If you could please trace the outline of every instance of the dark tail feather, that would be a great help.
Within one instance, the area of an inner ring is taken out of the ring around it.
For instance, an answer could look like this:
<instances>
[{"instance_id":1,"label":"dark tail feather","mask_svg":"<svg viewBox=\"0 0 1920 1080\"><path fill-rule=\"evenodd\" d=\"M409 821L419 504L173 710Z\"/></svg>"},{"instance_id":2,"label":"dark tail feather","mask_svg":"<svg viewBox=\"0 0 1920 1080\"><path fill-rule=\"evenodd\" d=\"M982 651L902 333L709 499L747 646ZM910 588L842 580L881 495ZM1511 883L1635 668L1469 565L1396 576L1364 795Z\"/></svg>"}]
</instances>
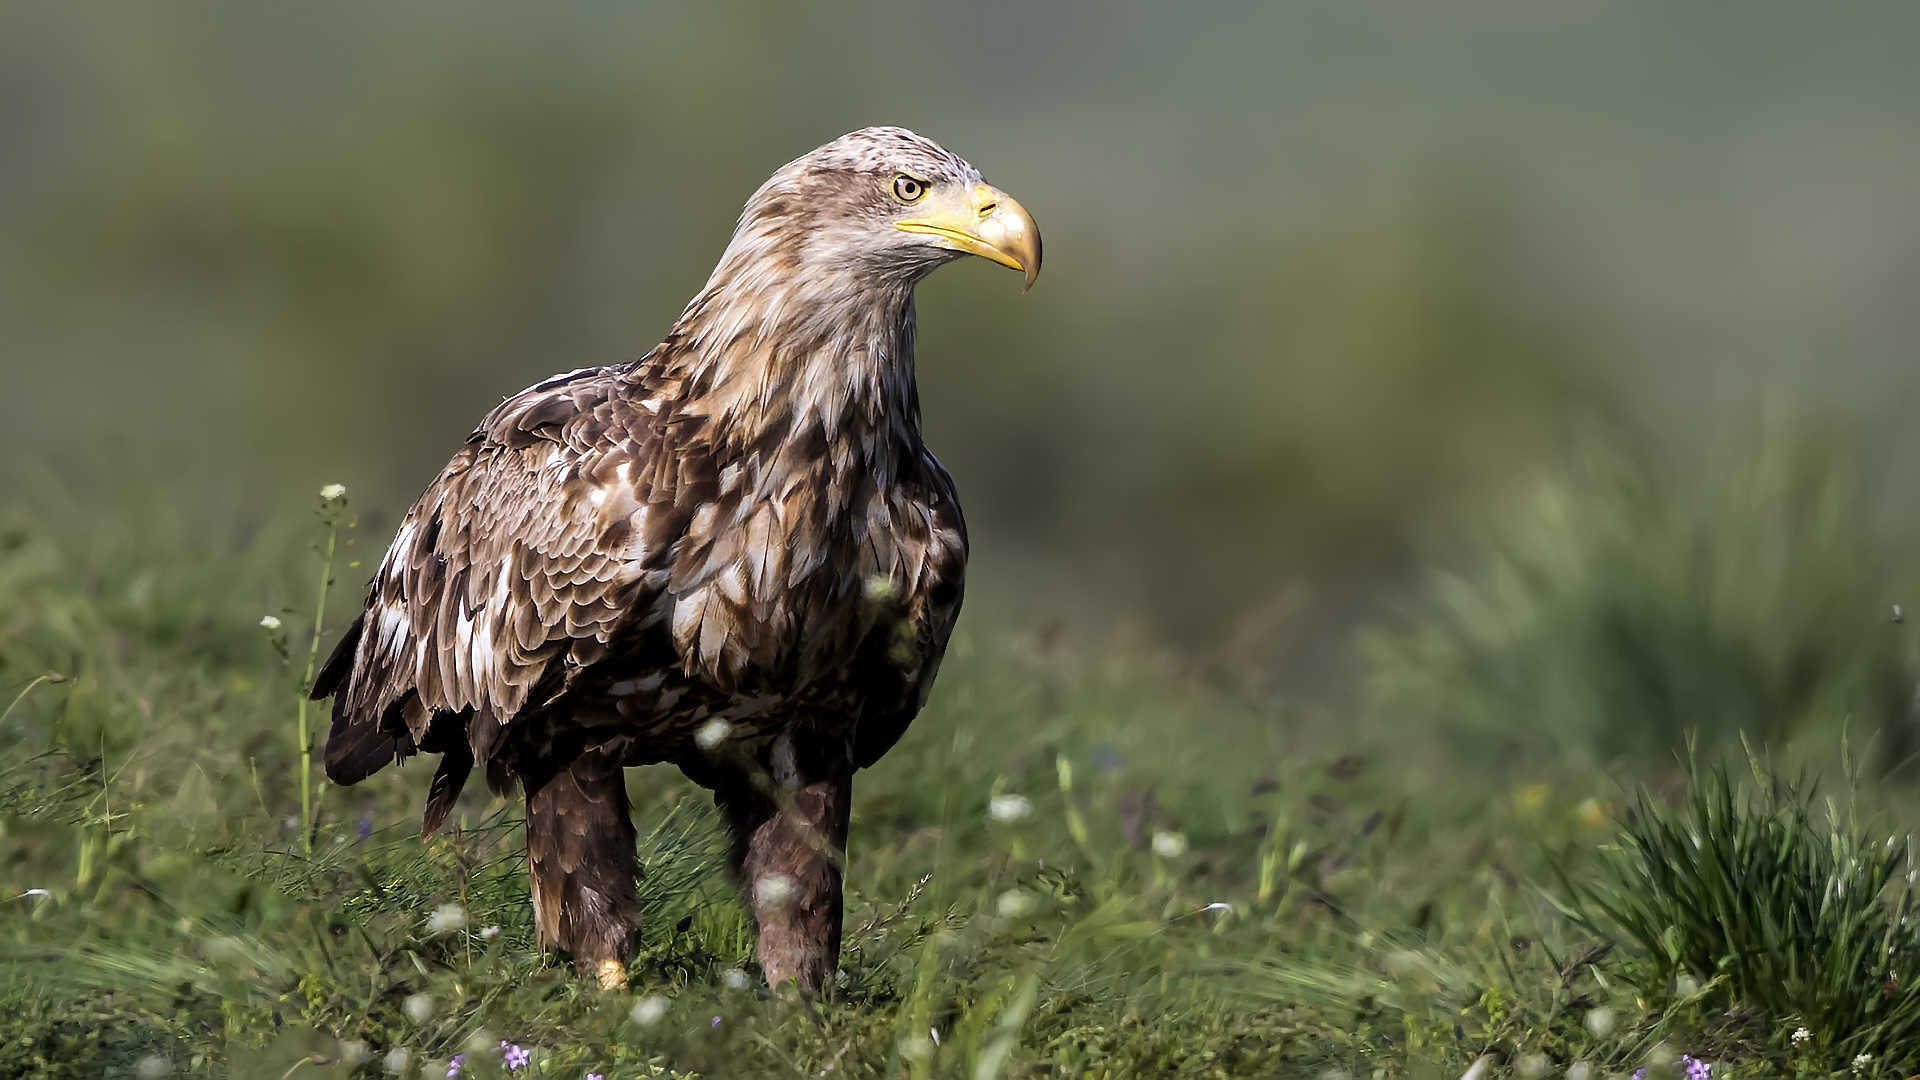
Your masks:
<instances>
[{"instance_id":1,"label":"dark tail feather","mask_svg":"<svg viewBox=\"0 0 1920 1080\"><path fill-rule=\"evenodd\" d=\"M338 642L317 676L309 695L309 700L319 701L333 695L343 688L352 667L356 650L364 630L365 616L364 611L350 625Z\"/></svg>"},{"instance_id":2,"label":"dark tail feather","mask_svg":"<svg viewBox=\"0 0 1920 1080\"><path fill-rule=\"evenodd\" d=\"M471 749L464 740L449 740L431 784L429 797L423 814L422 839L430 838L442 825L453 807L474 765Z\"/></svg>"},{"instance_id":3,"label":"dark tail feather","mask_svg":"<svg viewBox=\"0 0 1920 1080\"><path fill-rule=\"evenodd\" d=\"M417 751L401 716L406 704L415 697L410 690L407 695L389 707L378 721L350 716L347 707L349 695L340 693L335 699L332 722L324 753L325 771L330 782L345 786L357 783L390 764Z\"/></svg>"},{"instance_id":4,"label":"dark tail feather","mask_svg":"<svg viewBox=\"0 0 1920 1080\"><path fill-rule=\"evenodd\" d=\"M354 716L349 712L350 680L357 649L365 629L364 612L349 625L315 679L308 698L317 702L333 696L332 720L324 752L325 773L330 781L343 786L357 783L388 765L416 751L401 713L414 695L411 691L377 717Z\"/></svg>"}]
</instances>

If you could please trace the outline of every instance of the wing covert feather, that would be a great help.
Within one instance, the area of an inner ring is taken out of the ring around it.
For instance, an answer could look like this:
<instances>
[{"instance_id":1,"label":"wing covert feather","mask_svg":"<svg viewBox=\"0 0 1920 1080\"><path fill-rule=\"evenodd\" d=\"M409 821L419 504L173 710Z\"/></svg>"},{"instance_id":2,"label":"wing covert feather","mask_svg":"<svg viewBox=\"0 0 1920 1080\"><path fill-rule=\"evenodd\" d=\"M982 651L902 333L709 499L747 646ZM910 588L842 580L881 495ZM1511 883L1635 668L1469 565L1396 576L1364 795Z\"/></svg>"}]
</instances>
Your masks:
<instances>
[{"instance_id":1,"label":"wing covert feather","mask_svg":"<svg viewBox=\"0 0 1920 1080\"><path fill-rule=\"evenodd\" d=\"M408 711L408 729L417 743L433 713L472 710L506 722L522 709L563 660L572 641L590 639L603 643L638 610L647 579L645 545L647 507L634 482L647 447L648 414L616 394L618 369L589 369L548 380L501 404L409 510L368 590L365 630L356 652L349 709L355 716L377 716L415 689L422 708Z\"/></svg>"}]
</instances>

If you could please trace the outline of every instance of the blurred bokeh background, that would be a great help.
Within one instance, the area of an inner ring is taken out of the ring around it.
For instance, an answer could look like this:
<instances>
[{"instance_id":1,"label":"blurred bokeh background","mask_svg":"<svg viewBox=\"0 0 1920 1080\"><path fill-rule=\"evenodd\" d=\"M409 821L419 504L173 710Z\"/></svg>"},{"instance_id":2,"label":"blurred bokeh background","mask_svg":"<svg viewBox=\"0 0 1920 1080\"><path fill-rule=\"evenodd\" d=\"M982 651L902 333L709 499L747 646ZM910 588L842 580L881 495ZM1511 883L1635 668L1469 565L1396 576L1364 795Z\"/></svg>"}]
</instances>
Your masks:
<instances>
[{"instance_id":1,"label":"blurred bokeh background","mask_svg":"<svg viewBox=\"0 0 1920 1080\"><path fill-rule=\"evenodd\" d=\"M1736 633L1767 633L1777 586L1855 628L1884 623L1920 453L1905 422L1920 382L1920 85L1920 11L1899 6L1834 13L1777 2L1727 12L1669 5L1126 3L727 3L706 4L179 6L7 5L0 24L0 501L64 499L103 532L129 527L159 503L235 530L308 506L322 482L346 483L376 543L481 414L503 396L555 371L632 359L653 345L709 271L744 197L777 165L846 130L878 122L913 126L964 154L1034 211L1047 236L1047 271L1031 295L983 262L945 270L922 287L920 371L930 440L959 480L976 540L970 618L1130 632L1227 668L1309 688L1346 667L1353 627L1389 618L1467 530L1606 548L1605 527L1640 506L1687 551L1697 530L1744 530L1750 574L1712 601ZM1772 550L1811 534L1847 584L1830 589ZM1653 599L1703 580L1678 556L1633 580ZM1401 664L1446 665L1405 640L1377 651ZM1540 491L1600 460L1608 481Z\"/></svg>"}]
</instances>

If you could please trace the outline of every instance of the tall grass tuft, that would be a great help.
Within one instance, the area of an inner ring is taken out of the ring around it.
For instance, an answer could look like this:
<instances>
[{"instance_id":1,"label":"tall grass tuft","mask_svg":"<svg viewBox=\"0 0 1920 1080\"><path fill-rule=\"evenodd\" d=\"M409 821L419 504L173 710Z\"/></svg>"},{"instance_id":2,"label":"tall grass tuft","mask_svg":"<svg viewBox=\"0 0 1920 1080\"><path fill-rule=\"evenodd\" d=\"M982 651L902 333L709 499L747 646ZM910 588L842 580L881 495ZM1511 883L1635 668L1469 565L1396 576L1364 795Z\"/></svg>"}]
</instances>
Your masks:
<instances>
[{"instance_id":1,"label":"tall grass tuft","mask_svg":"<svg viewBox=\"0 0 1920 1080\"><path fill-rule=\"evenodd\" d=\"M1595 873L1559 876L1572 901L1566 910L1583 926L1625 948L1633 958L1631 977L1647 1000L1668 1005L1697 995L1721 999L1740 1011L1759 1011L1779 1025L1806 1030L1796 1042L1800 1054L1826 1055L1835 1067L1860 1060L1909 1070L1920 1055L1920 912L1912 875L1900 873L1911 857L1911 839L1870 832L1849 801L1844 810L1830 799L1817 806L1812 783L1783 777L1750 754L1755 784L1743 791L1724 766L1703 769L1687 758L1688 792L1682 805L1669 807L1642 789L1616 843L1602 848Z\"/></svg>"}]
</instances>

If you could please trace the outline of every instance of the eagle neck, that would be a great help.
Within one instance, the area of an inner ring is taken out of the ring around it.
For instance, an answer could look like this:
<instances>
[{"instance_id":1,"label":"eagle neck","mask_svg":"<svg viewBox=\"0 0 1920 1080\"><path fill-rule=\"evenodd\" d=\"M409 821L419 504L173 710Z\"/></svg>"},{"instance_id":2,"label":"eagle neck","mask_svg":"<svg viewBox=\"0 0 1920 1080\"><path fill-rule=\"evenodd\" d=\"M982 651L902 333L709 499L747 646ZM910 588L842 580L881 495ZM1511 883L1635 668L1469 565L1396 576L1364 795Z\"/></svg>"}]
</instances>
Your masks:
<instances>
[{"instance_id":1,"label":"eagle neck","mask_svg":"<svg viewBox=\"0 0 1920 1080\"><path fill-rule=\"evenodd\" d=\"M730 288L740 281L715 282L689 305L661 350L672 413L705 421L692 427L724 458L731 460L774 452L785 458L797 453L825 458L835 472L866 471L880 487L889 487L923 450L914 356L915 322L912 280L849 283L851 275L822 274L794 285L756 289Z\"/></svg>"}]
</instances>

